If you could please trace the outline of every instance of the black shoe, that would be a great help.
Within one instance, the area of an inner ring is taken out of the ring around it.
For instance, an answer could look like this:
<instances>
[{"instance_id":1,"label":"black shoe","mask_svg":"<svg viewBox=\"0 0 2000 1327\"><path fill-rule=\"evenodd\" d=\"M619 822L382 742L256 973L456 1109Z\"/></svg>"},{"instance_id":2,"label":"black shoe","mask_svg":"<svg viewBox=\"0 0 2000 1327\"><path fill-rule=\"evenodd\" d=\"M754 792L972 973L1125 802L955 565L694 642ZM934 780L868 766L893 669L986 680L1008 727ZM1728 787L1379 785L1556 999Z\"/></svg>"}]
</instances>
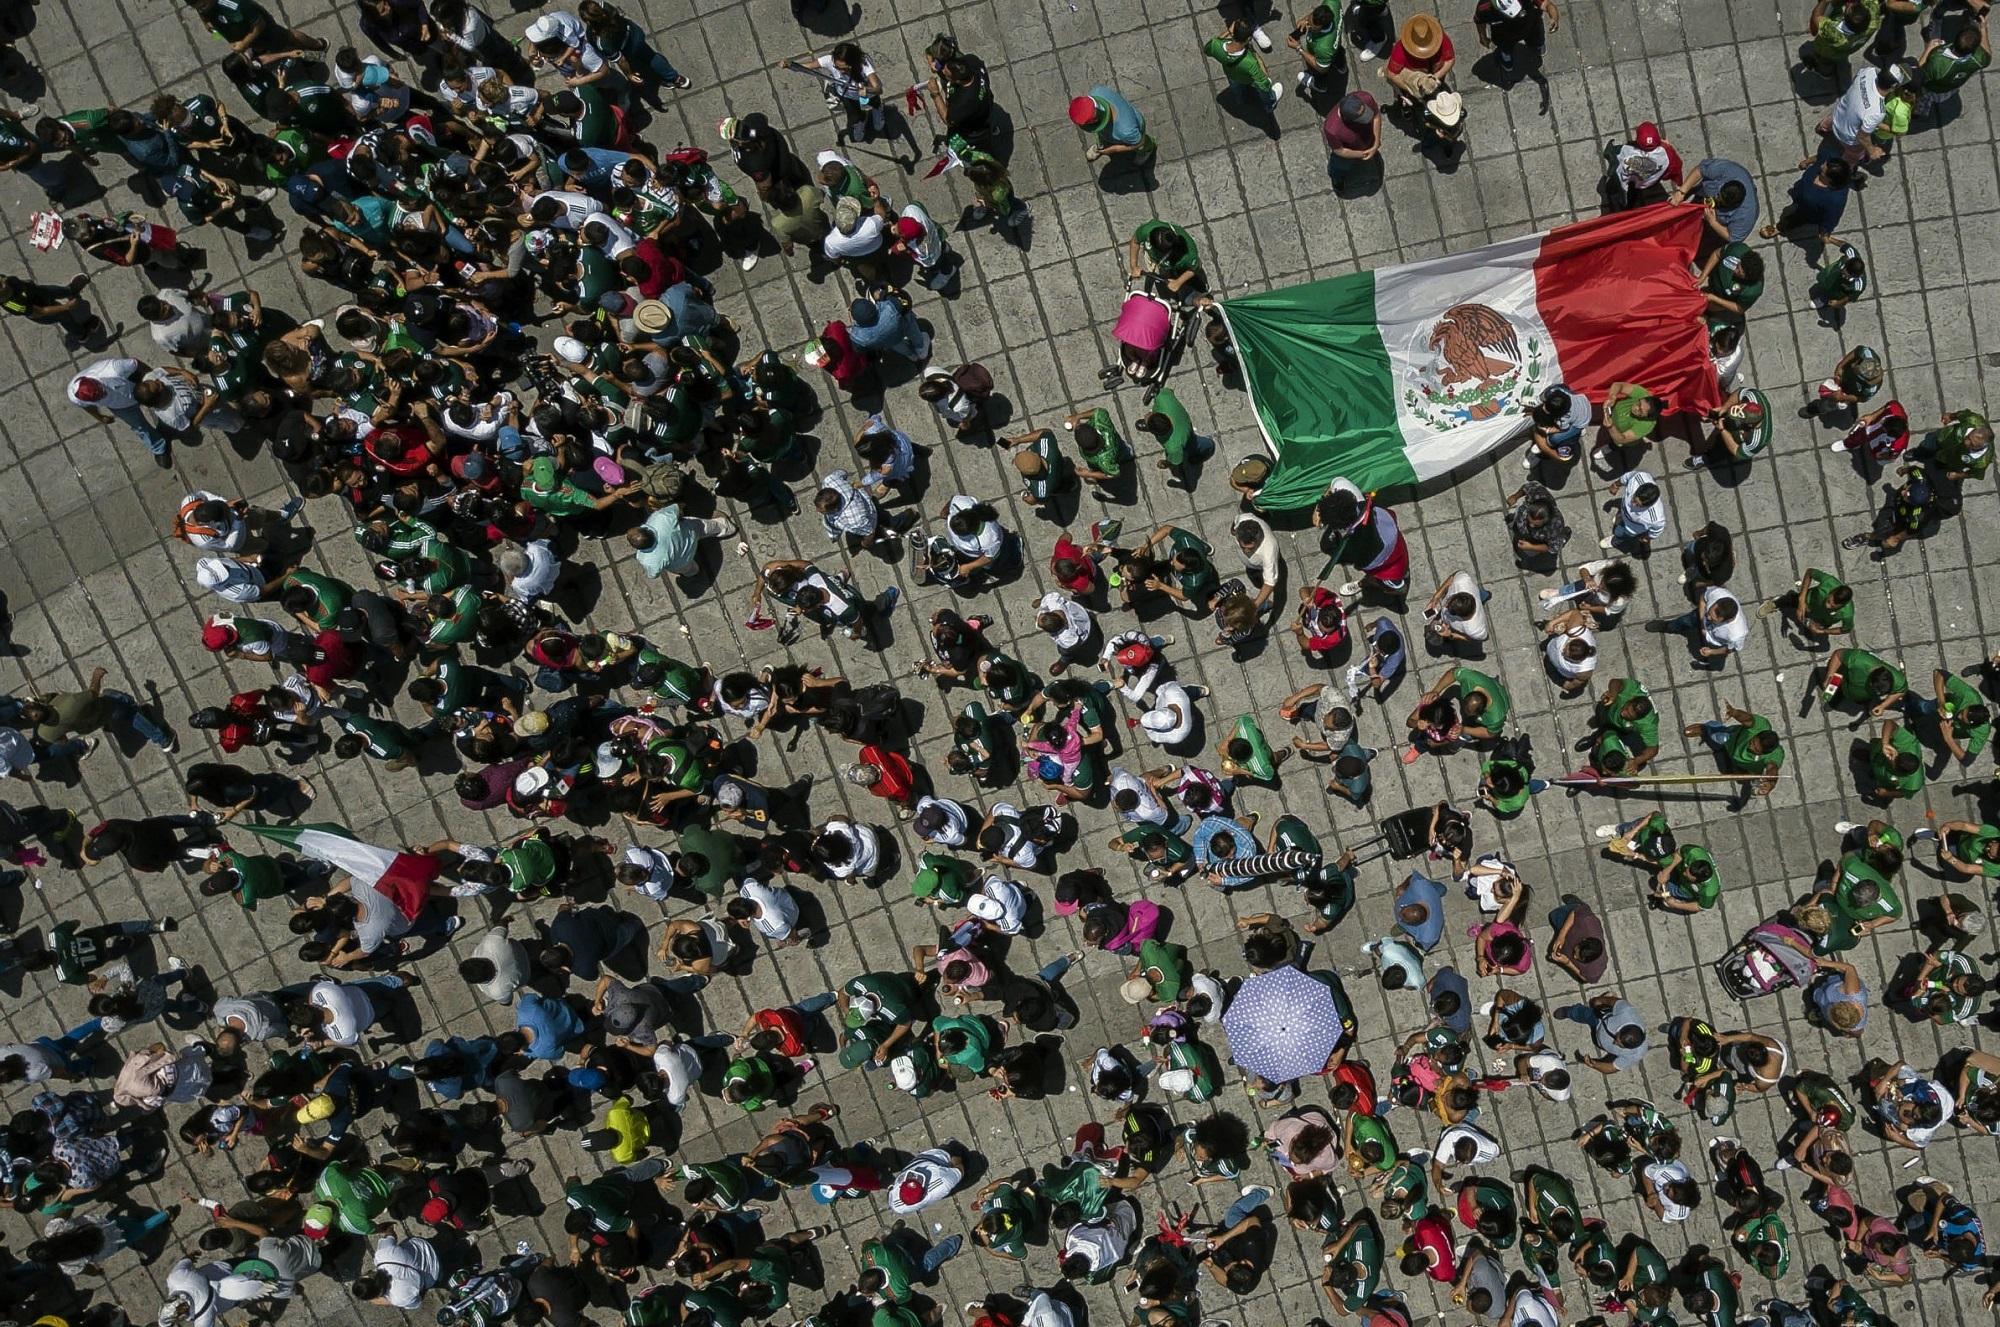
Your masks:
<instances>
[{"instance_id":1,"label":"black shoe","mask_svg":"<svg viewBox=\"0 0 2000 1327\"><path fill-rule=\"evenodd\" d=\"M154 454L152 460L160 469L171 469L173 462L171 447Z\"/></svg>"}]
</instances>

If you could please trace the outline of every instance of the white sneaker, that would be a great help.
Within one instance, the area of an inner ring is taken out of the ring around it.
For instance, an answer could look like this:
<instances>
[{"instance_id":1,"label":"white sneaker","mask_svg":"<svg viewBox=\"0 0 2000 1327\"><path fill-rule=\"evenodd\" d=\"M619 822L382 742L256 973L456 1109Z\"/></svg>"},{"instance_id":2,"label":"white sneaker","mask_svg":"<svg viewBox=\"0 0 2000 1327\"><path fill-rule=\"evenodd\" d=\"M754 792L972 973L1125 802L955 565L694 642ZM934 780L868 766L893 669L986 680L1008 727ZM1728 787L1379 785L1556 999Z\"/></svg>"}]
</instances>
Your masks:
<instances>
[{"instance_id":1,"label":"white sneaker","mask_svg":"<svg viewBox=\"0 0 2000 1327\"><path fill-rule=\"evenodd\" d=\"M1301 70L1295 81L1295 85L1300 95L1305 95L1309 85L1310 71Z\"/></svg>"},{"instance_id":2,"label":"white sneaker","mask_svg":"<svg viewBox=\"0 0 2000 1327\"><path fill-rule=\"evenodd\" d=\"M739 261L739 268L746 272L755 268L759 261L759 255L753 252L745 255Z\"/></svg>"},{"instance_id":3,"label":"white sneaker","mask_svg":"<svg viewBox=\"0 0 2000 1327\"><path fill-rule=\"evenodd\" d=\"M1354 597L1361 593L1362 587L1360 581L1348 581L1337 587L1337 593L1344 598Z\"/></svg>"},{"instance_id":4,"label":"white sneaker","mask_svg":"<svg viewBox=\"0 0 2000 1327\"><path fill-rule=\"evenodd\" d=\"M1835 833L1845 836L1860 827L1857 823L1847 820L1840 820L1834 826Z\"/></svg>"},{"instance_id":5,"label":"white sneaker","mask_svg":"<svg viewBox=\"0 0 2000 1327\"><path fill-rule=\"evenodd\" d=\"M178 956L171 956L167 961L166 967L171 971L184 971L187 966L184 960Z\"/></svg>"},{"instance_id":6,"label":"white sneaker","mask_svg":"<svg viewBox=\"0 0 2000 1327\"><path fill-rule=\"evenodd\" d=\"M1269 52L1273 49L1273 42L1262 27L1252 28L1251 38L1254 43L1260 51Z\"/></svg>"},{"instance_id":7,"label":"white sneaker","mask_svg":"<svg viewBox=\"0 0 2000 1327\"><path fill-rule=\"evenodd\" d=\"M1593 831L1594 837L1600 840L1608 840L1616 836L1617 828L1616 824L1608 824L1595 827Z\"/></svg>"},{"instance_id":8,"label":"white sneaker","mask_svg":"<svg viewBox=\"0 0 2000 1327\"><path fill-rule=\"evenodd\" d=\"M1599 547L1605 550L1609 550L1615 547L1616 540L1615 536L1608 535L1599 541Z\"/></svg>"},{"instance_id":9,"label":"white sneaker","mask_svg":"<svg viewBox=\"0 0 2000 1327\"><path fill-rule=\"evenodd\" d=\"M1274 83L1271 87L1271 104L1273 108L1281 101L1284 93L1284 85L1281 83Z\"/></svg>"},{"instance_id":10,"label":"white sneaker","mask_svg":"<svg viewBox=\"0 0 2000 1327\"><path fill-rule=\"evenodd\" d=\"M1533 471L1538 453L1535 450L1531 449L1522 456L1522 469L1525 471Z\"/></svg>"}]
</instances>

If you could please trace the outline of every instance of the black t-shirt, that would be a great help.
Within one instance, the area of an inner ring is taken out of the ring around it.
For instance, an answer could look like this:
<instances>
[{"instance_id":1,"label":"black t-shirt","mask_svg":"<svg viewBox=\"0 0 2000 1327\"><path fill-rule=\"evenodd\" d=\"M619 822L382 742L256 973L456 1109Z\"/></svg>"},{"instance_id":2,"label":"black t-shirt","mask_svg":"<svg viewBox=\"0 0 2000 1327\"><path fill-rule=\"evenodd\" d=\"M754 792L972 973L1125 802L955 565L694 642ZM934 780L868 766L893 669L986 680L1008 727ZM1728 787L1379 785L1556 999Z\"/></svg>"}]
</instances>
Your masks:
<instances>
[{"instance_id":1,"label":"black t-shirt","mask_svg":"<svg viewBox=\"0 0 2000 1327\"><path fill-rule=\"evenodd\" d=\"M975 76L964 83L943 80L947 123L950 129L968 137L982 136L989 130L991 102L987 71L983 63L973 56L960 56L960 61L974 69Z\"/></svg>"},{"instance_id":2,"label":"black t-shirt","mask_svg":"<svg viewBox=\"0 0 2000 1327\"><path fill-rule=\"evenodd\" d=\"M557 1265L544 1261L536 1266L526 1280L527 1297L542 1307L549 1323L554 1327L577 1327L582 1321L582 1312L588 1301L576 1272L570 1267Z\"/></svg>"},{"instance_id":3,"label":"black t-shirt","mask_svg":"<svg viewBox=\"0 0 2000 1327\"><path fill-rule=\"evenodd\" d=\"M1475 24L1485 26L1496 44L1511 45L1527 40L1532 36L1538 11L1535 5L1524 0L1520 13L1512 18L1506 17L1491 0L1479 0L1474 15Z\"/></svg>"},{"instance_id":4,"label":"black t-shirt","mask_svg":"<svg viewBox=\"0 0 2000 1327\"><path fill-rule=\"evenodd\" d=\"M137 820L112 820L105 822L106 828L122 828L127 838L118 853L130 869L141 872L159 872L173 864L177 856L178 843L174 831L156 818Z\"/></svg>"}]
</instances>

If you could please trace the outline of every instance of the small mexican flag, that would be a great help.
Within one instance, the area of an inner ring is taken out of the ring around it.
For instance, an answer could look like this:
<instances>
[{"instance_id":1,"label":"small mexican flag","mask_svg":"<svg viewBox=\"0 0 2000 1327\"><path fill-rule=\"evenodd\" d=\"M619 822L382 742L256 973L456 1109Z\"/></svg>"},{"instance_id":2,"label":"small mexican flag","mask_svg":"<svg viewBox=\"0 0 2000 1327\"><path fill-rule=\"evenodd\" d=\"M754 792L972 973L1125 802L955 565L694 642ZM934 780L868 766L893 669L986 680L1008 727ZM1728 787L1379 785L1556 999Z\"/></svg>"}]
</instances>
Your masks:
<instances>
[{"instance_id":1,"label":"small mexican flag","mask_svg":"<svg viewBox=\"0 0 2000 1327\"><path fill-rule=\"evenodd\" d=\"M290 847L306 857L325 863L353 877L357 887L370 886L391 900L406 918L415 920L422 908L429 886L439 874L439 862L429 855L380 847L360 840L344 827L328 821L314 824L285 826L254 824L243 826L255 835Z\"/></svg>"},{"instance_id":2,"label":"small mexican flag","mask_svg":"<svg viewBox=\"0 0 2000 1327\"><path fill-rule=\"evenodd\" d=\"M1545 389L1560 383L1600 404L1614 381L1637 382L1665 398L1673 412L1705 411L1720 402L1704 324L1705 300L1689 268L1705 224L1699 206L1658 204L1452 255L1228 300L1220 305L1239 352L1254 410L1277 463L1258 500L1267 510L1307 507L1338 477L1372 492L1448 474L1528 430L1528 412Z\"/></svg>"}]
</instances>

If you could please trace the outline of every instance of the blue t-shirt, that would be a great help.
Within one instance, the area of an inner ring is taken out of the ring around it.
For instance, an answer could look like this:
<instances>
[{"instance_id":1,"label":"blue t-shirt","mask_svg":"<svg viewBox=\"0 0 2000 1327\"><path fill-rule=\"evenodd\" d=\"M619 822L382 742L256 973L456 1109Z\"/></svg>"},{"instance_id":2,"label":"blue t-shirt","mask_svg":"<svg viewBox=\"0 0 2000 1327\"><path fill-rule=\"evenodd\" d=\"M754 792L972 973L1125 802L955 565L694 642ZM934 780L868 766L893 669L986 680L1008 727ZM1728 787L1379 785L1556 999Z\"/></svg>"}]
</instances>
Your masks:
<instances>
[{"instance_id":1,"label":"blue t-shirt","mask_svg":"<svg viewBox=\"0 0 2000 1327\"><path fill-rule=\"evenodd\" d=\"M1849 192L1847 188L1834 189L1817 183L1817 176L1825 158L1824 154L1804 170L1790 192L1794 205L1791 223L1795 229L1809 224L1822 233L1834 233L1844 214Z\"/></svg>"},{"instance_id":2,"label":"blue t-shirt","mask_svg":"<svg viewBox=\"0 0 2000 1327\"><path fill-rule=\"evenodd\" d=\"M1139 146L1145 135L1145 118L1130 102L1114 89L1102 84L1089 89L1088 95L1110 108L1110 115L1106 124L1097 130L1100 143Z\"/></svg>"},{"instance_id":3,"label":"blue t-shirt","mask_svg":"<svg viewBox=\"0 0 2000 1327\"><path fill-rule=\"evenodd\" d=\"M1734 209L1725 209L1717 203L1717 216L1727 228L1730 241L1745 242L1755 228L1758 211L1758 197L1754 179L1742 165L1726 158L1709 158L1701 161L1697 166L1701 179L1696 196L1705 199L1715 198L1725 183L1734 182L1740 184L1745 192L1744 200Z\"/></svg>"},{"instance_id":4,"label":"blue t-shirt","mask_svg":"<svg viewBox=\"0 0 2000 1327\"><path fill-rule=\"evenodd\" d=\"M1227 860L1216 858L1211 852L1210 841L1219 834L1229 836L1234 848L1232 859L1239 859L1257 854L1258 846L1255 837L1235 820L1219 815L1209 815L1202 818L1193 835L1194 858L1197 865L1204 868L1220 865L1226 868Z\"/></svg>"},{"instance_id":5,"label":"blue t-shirt","mask_svg":"<svg viewBox=\"0 0 2000 1327\"><path fill-rule=\"evenodd\" d=\"M585 1029L583 1022L562 1000L545 996L533 991L524 991L519 997L516 1007L517 1026L526 1032L530 1039L525 1053L532 1059L560 1060L568 1044L582 1037Z\"/></svg>"},{"instance_id":6,"label":"blue t-shirt","mask_svg":"<svg viewBox=\"0 0 2000 1327\"><path fill-rule=\"evenodd\" d=\"M1443 905L1446 891L1444 885L1413 871L1393 902L1397 913L1397 927L1423 951L1428 952L1441 941L1445 926ZM1403 921L1400 915L1402 907L1418 902L1428 909L1427 919L1421 924L1413 926Z\"/></svg>"}]
</instances>

